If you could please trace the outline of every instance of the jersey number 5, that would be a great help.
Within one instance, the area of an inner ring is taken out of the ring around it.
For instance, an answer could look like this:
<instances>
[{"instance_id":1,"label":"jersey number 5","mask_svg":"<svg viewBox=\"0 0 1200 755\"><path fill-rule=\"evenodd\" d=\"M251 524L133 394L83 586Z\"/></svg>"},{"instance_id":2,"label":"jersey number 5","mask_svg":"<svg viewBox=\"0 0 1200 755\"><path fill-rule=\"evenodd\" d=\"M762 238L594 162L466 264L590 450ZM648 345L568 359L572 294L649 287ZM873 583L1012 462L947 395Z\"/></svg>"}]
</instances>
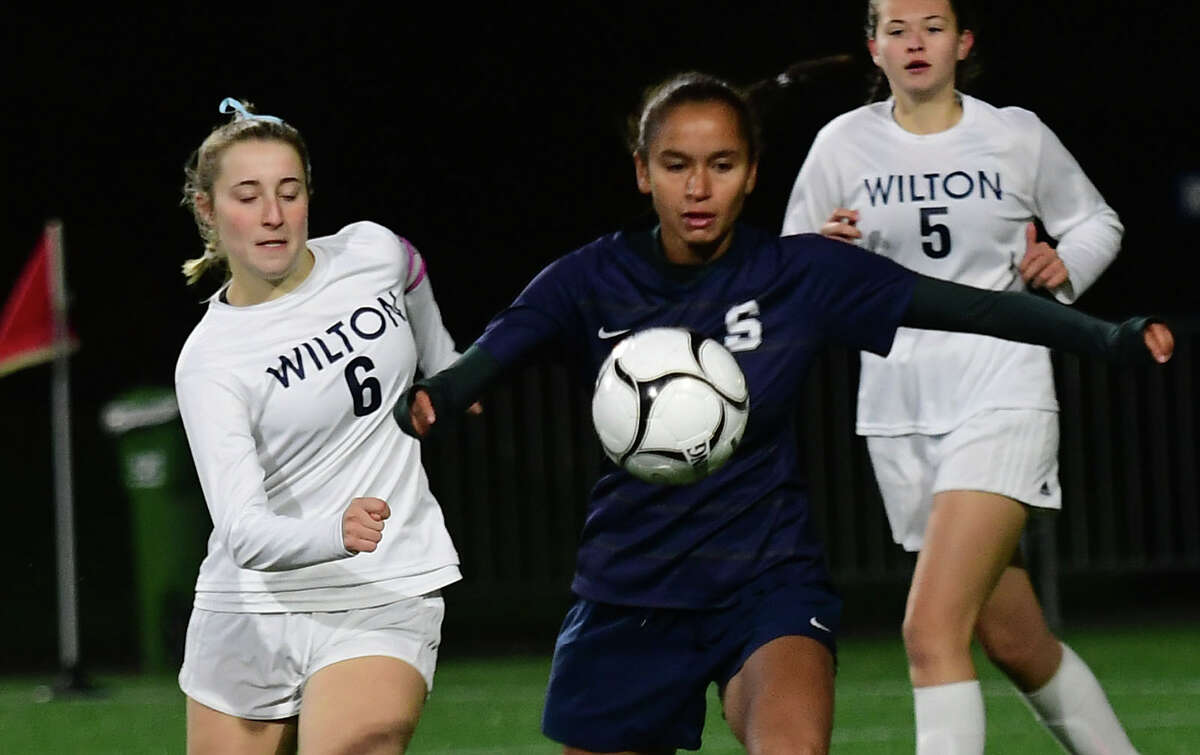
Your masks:
<instances>
[{"instance_id":1,"label":"jersey number 5","mask_svg":"<svg viewBox=\"0 0 1200 755\"><path fill-rule=\"evenodd\" d=\"M944 258L950 253L952 246L951 237L949 229L945 224L931 222L931 217L948 214L948 208L943 206L923 207L919 209L920 217L921 234L924 239L935 235L938 240L936 244L928 240L922 242L922 249L927 256L937 259Z\"/></svg>"},{"instance_id":2,"label":"jersey number 5","mask_svg":"<svg viewBox=\"0 0 1200 755\"><path fill-rule=\"evenodd\" d=\"M345 378L353 401L353 409L355 416L362 417L370 414L378 409L382 403L382 392L379 380L366 374L375 369L371 358L360 356L353 359L348 363L344 371ZM365 376L360 378L360 372Z\"/></svg>"}]
</instances>

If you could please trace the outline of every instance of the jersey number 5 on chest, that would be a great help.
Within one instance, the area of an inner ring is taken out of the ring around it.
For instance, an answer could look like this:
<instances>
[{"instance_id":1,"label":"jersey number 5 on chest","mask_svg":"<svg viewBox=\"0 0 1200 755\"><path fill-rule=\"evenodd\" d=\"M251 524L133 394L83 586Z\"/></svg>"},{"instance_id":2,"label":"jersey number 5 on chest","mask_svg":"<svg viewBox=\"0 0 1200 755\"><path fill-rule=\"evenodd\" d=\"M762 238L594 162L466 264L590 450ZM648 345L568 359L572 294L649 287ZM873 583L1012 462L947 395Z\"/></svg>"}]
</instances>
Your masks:
<instances>
[{"instance_id":1,"label":"jersey number 5 on chest","mask_svg":"<svg viewBox=\"0 0 1200 755\"><path fill-rule=\"evenodd\" d=\"M949 214L946 206L919 207L921 235L923 239L922 248L927 256L937 259L944 258L951 252L952 244L949 228L943 223L932 222L938 216Z\"/></svg>"}]
</instances>

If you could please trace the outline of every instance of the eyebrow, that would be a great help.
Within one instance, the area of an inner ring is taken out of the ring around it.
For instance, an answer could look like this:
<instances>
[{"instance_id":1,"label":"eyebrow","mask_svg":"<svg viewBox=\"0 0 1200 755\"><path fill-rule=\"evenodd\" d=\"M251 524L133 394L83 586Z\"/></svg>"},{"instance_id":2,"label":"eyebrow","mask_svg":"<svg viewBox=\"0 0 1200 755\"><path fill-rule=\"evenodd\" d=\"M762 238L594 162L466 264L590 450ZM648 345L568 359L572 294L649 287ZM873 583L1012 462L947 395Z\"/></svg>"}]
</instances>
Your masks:
<instances>
[{"instance_id":1,"label":"eyebrow","mask_svg":"<svg viewBox=\"0 0 1200 755\"><path fill-rule=\"evenodd\" d=\"M692 159L692 155L675 150L665 149L659 155L660 157L667 158ZM727 150L722 150L709 154L706 159L735 156L739 153L737 149L729 149Z\"/></svg>"},{"instance_id":2,"label":"eyebrow","mask_svg":"<svg viewBox=\"0 0 1200 755\"><path fill-rule=\"evenodd\" d=\"M234 188L245 186L256 187L262 183L256 179L247 179L234 184ZM280 184L292 182L300 183L300 179L297 177L289 176L280 180Z\"/></svg>"},{"instance_id":3,"label":"eyebrow","mask_svg":"<svg viewBox=\"0 0 1200 755\"><path fill-rule=\"evenodd\" d=\"M942 16L939 14L931 14L933 15L926 16L921 19L922 21L939 20L946 21L946 17ZM902 19L888 19L885 23L894 24L903 24L907 22Z\"/></svg>"}]
</instances>

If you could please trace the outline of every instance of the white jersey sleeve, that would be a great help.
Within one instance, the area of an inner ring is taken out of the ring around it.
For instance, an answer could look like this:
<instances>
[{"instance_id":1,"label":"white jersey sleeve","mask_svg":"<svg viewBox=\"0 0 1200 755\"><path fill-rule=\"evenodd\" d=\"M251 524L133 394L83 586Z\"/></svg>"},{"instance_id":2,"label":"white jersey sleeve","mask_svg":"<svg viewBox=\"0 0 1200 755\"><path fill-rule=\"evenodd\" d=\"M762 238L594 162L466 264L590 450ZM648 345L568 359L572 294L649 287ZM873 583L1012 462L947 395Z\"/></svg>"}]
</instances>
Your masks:
<instances>
[{"instance_id":1,"label":"white jersey sleeve","mask_svg":"<svg viewBox=\"0 0 1200 755\"><path fill-rule=\"evenodd\" d=\"M1123 233L1123 227L1115 211L1108 206L1075 159L1052 131L1038 119L1040 141L1033 198L1035 215L1040 218L1051 236L1058 239L1057 252L1069 272L1069 281L1054 292L1059 301L1070 304L1089 288L1114 259L1119 249Z\"/></svg>"},{"instance_id":2,"label":"white jersey sleeve","mask_svg":"<svg viewBox=\"0 0 1200 755\"><path fill-rule=\"evenodd\" d=\"M839 206L840 200L846 193L841 186L836 166L830 163L835 159L836 148L826 143L831 140L830 133L835 124L831 124L817 133L811 149L797 176L786 208L782 231L783 236L807 233L816 233L831 216L833 210Z\"/></svg>"},{"instance_id":3,"label":"white jersey sleeve","mask_svg":"<svg viewBox=\"0 0 1200 755\"><path fill-rule=\"evenodd\" d=\"M417 347L418 365L423 374L432 375L446 368L459 356L452 338L444 326L427 271L424 259L408 240L400 237L400 241L405 253L407 268L405 295L405 302Z\"/></svg>"},{"instance_id":4,"label":"white jersey sleeve","mask_svg":"<svg viewBox=\"0 0 1200 755\"><path fill-rule=\"evenodd\" d=\"M341 511L318 518L299 518L279 515L269 510L264 485L264 471L258 461L247 402L235 387L222 383L220 375L189 372L179 376L176 389L179 407L198 475L214 527L213 534L240 568L267 571L293 569L348 557L341 533Z\"/></svg>"}]
</instances>

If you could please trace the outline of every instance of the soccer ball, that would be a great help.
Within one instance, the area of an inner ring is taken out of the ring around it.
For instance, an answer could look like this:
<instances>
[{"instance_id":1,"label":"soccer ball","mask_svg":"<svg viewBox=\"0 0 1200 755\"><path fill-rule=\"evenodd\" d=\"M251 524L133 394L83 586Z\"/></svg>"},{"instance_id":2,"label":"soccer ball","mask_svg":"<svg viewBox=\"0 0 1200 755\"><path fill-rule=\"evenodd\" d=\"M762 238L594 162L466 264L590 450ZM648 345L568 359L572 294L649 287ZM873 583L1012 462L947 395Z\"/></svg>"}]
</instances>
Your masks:
<instances>
[{"instance_id":1,"label":"soccer ball","mask_svg":"<svg viewBox=\"0 0 1200 755\"><path fill-rule=\"evenodd\" d=\"M719 468L729 459L742 437L748 417L749 395L745 377L731 353L719 343L683 328L658 327L634 333L616 346L600 368L592 401L592 420L606 455L637 478L654 483L680 485L696 482Z\"/></svg>"}]
</instances>

